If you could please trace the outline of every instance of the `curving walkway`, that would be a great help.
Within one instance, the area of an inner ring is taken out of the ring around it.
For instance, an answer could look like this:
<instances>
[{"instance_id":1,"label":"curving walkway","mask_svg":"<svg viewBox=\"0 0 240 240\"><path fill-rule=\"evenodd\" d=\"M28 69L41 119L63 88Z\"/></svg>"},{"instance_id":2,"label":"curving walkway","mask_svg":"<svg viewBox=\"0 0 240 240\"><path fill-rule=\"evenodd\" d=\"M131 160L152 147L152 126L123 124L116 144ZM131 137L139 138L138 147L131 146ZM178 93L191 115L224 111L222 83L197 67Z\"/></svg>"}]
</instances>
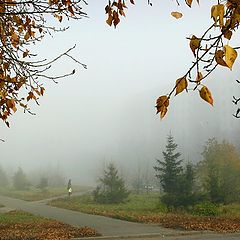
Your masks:
<instances>
[{"instance_id":1,"label":"curving walkway","mask_svg":"<svg viewBox=\"0 0 240 240\"><path fill-rule=\"evenodd\" d=\"M74 211L58 208L46 205L46 201L30 202L3 196L0 196L0 202L8 208L21 210L45 217L55 219L74 226L87 226L91 227L95 229L104 236L126 236L130 235L153 234L172 235L185 233L185 231L176 230L164 228L157 225L151 224L145 224L129 222L96 215L92 215Z\"/></svg>"}]
</instances>

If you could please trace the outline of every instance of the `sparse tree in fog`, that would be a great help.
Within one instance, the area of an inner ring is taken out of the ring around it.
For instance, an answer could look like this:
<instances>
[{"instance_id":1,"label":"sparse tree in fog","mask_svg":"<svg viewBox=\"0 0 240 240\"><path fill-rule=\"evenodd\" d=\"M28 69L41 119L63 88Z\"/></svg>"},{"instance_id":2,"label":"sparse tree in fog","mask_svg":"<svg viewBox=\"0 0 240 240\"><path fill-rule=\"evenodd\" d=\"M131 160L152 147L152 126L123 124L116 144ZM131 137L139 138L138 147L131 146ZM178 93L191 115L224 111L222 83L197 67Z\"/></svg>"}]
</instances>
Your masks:
<instances>
[{"instance_id":1,"label":"sparse tree in fog","mask_svg":"<svg viewBox=\"0 0 240 240\"><path fill-rule=\"evenodd\" d=\"M198 170L203 187L208 195L211 201L217 203L229 203L233 202L240 201L240 158L239 154L236 149L235 146L225 141L219 143L216 139L210 139L207 143L202 154L203 160L199 164Z\"/></svg>"},{"instance_id":2,"label":"sparse tree in fog","mask_svg":"<svg viewBox=\"0 0 240 240\"><path fill-rule=\"evenodd\" d=\"M128 197L129 193L126 188L125 185L124 180L120 177L119 176L118 171L114 164L110 163L104 171L104 176L99 178L100 182L100 184L93 192L94 199L96 202L103 203L118 203L122 202Z\"/></svg>"},{"instance_id":3,"label":"sparse tree in fog","mask_svg":"<svg viewBox=\"0 0 240 240\"><path fill-rule=\"evenodd\" d=\"M36 186L42 190L45 190L48 186L48 179L45 177L41 177L39 184Z\"/></svg>"},{"instance_id":4,"label":"sparse tree in fog","mask_svg":"<svg viewBox=\"0 0 240 240\"><path fill-rule=\"evenodd\" d=\"M7 175L4 169L0 166L0 187L6 187L8 184L9 183Z\"/></svg>"},{"instance_id":5,"label":"sparse tree in fog","mask_svg":"<svg viewBox=\"0 0 240 240\"><path fill-rule=\"evenodd\" d=\"M19 167L17 171L15 173L13 177L13 187L18 190L25 190L29 185L29 181L28 181L26 176L21 167Z\"/></svg>"}]
</instances>

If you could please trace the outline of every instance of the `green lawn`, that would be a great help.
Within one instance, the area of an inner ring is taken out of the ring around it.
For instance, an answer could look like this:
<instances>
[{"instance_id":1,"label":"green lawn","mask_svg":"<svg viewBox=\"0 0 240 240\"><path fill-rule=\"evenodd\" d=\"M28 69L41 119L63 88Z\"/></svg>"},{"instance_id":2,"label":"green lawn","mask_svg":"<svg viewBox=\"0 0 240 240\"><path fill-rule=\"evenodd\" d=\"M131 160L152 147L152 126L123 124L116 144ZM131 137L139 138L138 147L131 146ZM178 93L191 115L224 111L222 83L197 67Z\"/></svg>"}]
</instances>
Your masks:
<instances>
[{"instance_id":1,"label":"green lawn","mask_svg":"<svg viewBox=\"0 0 240 240\"><path fill-rule=\"evenodd\" d=\"M49 205L83 212L92 214L109 216L116 218L129 220L134 221L143 221L143 219L157 218L160 216L166 215L167 211L166 207L160 203L158 194L150 193L152 194L144 194L138 195L134 194L130 194L128 198L124 203L116 204L99 204L94 202L92 196L89 194L86 195L73 197L69 199L57 199L50 202ZM219 209L219 217L236 218L240 218L240 204L230 204L232 205L220 206ZM190 215L186 212L182 211L178 215Z\"/></svg>"},{"instance_id":2,"label":"green lawn","mask_svg":"<svg viewBox=\"0 0 240 240\"><path fill-rule=\"evenodd\" d=\"M50 202L49 205L83 212L97 215L101 215L125 220L138 222L155 223L170 228L201 231L204 230L220 232L240 232L240 204L228 205L219 207L220 215L215 217L193 215L182 210L172 213L167 213L166 207L160 203L158 194L145 194L139 195L131 194L125 203L117 204L98 204L94 202L91 195L86 195L62 199L57 199Z\"/></svg>"},{"instance_id":3,"label":"green lawn","mask_svg":"<svg viewBox=\"0 0 240 240\"><path fill-rule=\"evenodd\" d=\"M67 191L66 187L49 187L43 190L33 187L28 188L30 189L24 190L17 190L10 188L0 188L0 195L3 195L28 201L35 201L49 198L59 196L66 194L67 196ZM88 190L92 188L84 186L73 186L73 191L76 192L83 192Z\"/></svg>"},{"instance_id":4,"label":"green lawn","mask_svg":"<svg viewBox=\"0 0 240 240\"><path fill-rule=\"evenodd\" d=\"M40 221L46 221L46 219L32 214L21 211L12 211L8 213L0 213L0 224L9 223L13 224L18 223L24 223Z\"/></svg>"},{"instance_id":5,"label":"green lawn","mask_svg":"<svg viewBox=\"0 0 240 240\"><path fill-rule=\"evenodd\" d=\"M59 199L51 201L48 205L84 212L93 214L109 216L122 219L137 221L138 217L149 215L158 214L162 214L166 213L166 209L159 201L159 194L143 194L141 195L131 194L128 198L124 203L116 204L98 204L94 202L91 195L85 195L81 196L73 197L69 199Z\"/></svg>"}]
</instances>

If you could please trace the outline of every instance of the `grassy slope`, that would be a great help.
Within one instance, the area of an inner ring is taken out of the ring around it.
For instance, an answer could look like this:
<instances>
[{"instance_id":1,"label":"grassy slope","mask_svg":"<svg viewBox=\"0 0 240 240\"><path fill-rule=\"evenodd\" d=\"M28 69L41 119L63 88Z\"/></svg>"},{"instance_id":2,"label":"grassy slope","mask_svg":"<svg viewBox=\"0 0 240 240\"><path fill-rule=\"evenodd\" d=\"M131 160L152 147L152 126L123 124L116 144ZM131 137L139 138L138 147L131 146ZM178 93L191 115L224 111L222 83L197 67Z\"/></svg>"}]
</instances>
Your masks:
<instances>
[{"instance_id":1,"label":"grassy slope","mask_svg":"<svg viewBox=\"0 0 240 240\"><path fill-rule=\"evenodd\" d=\"M66 187L49 187L42 191L41 189L33 187L28 188L30 189L24 190L16 190L9 188L0 188L0 194L3 195L20 199L28 201L33 201L45 199L49 198L66 194L67 196L67 191ZM73 186L73 191L76 192L81 192L86 191L90 189L89 187L81 186Z\"/></svg>"}]
</instances>

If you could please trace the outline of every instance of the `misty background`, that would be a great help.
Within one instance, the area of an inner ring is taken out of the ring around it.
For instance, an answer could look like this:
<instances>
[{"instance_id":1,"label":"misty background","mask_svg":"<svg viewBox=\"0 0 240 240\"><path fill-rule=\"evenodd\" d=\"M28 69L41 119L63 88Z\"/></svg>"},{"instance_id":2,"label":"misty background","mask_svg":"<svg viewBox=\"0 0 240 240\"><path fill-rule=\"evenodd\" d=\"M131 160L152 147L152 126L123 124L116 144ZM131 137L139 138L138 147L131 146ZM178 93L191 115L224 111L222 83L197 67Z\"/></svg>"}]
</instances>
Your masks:
<instances>
[{"instance_id":1,"label":"misty background","mask_svg":"<svg viewBox=\"0 0 240 240\"><path fill-rule=\"evenodd\" d=\"M219 140L226 140L236 145L240 149L239 139L240 133L239 121L232 116L235 111L235 107L232 103L232 95L240 96L240 88L235 81L239 76L239 60L234 64L233 71L220 67L204 81L211 91L214 99L214 107L200 99L198 92L183 93L171 100L167 116L162 120L155 113L155 102L158 97L168 93L174 85L176 80L188 70L193 60L193 55L189 47L189 42L186 38L193 34L200 36L213 20L210 19L209 4L202 2L200 6L194 4L191 10L186 6L177 7L174 1L167 3L153 2L153 7L148 6L145 1L138 2L126 11L127 19L122 19L117 29L110 28L105 22L104 8L107 2L103 1L96 3L91 3L83 9L88 13L89 18L85 18L77 22L65 23L70 25L70 29L63 33L57 33L52 37L48 37L34 48L39 57L51 59L76 44L76 48L72 54L80 61L88 65L87 71L68 59L62 59L51 69L50 74L57 75L76 70L76 74L68 78L61 79L57 85L49 80L44 82L46 90L45 96L39 100L40 105L30 104L36 116L25 114L19 109L10 119L11 129L7 128L3 122L0 126L0 135L6 142L0 144L1 157L0 164L12 174L19 166L30 174L38 173L47 169L58 169L67 179L71 177L73 184L94 185L105 164L111 161L115 162L119 168L122 175L127 178L135 173L140 165L151 172L156 158L160 158L165 147L167 135L171 132L175 139L184 160L195 162L201 160L201 153L206 142L210 138L215 137ZM182 19L177 20L170 15L171 11L181 11L184 15Z\"/></svg>"}]
</instances>

